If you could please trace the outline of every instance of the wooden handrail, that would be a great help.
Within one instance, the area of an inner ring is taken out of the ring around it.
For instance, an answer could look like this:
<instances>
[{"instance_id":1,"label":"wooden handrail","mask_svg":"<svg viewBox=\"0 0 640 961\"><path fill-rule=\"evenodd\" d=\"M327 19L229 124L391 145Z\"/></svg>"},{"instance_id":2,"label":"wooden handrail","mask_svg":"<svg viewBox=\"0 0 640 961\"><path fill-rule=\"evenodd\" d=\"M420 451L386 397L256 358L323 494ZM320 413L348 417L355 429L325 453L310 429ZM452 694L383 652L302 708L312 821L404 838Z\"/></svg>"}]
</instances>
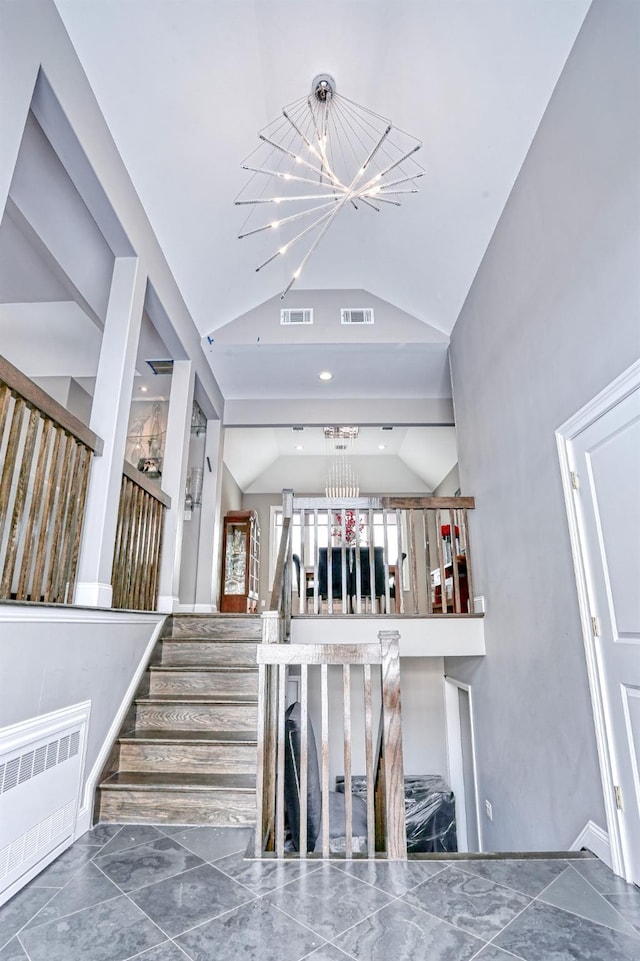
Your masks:
<instances>
[{"instance_id":1,"label":"wooden handrail","mask_svg":"<svg viewBox=\"0 0 640 961\"><path fill-rule=\"evenodd\" d=\"M128 462L124 460L123 467L123 474L140 487L148 494L160 502L167 509L171 507L171 498L161 490L159 486Z\"/></svg>"},{"instance_id":2,"label":"wooden handrail","mask_svg":"<svg viewBox=\"0 0 640 961\"><path fill-rule=\"evenodd\" d=\"M285 569L290 557L291 527L291 517L283 517L282 533L279 548L269 608L270 611L279 611L283 594Z\"/></svg>"},{"instance_id":3,"label":"wooden handrail","mask_svg":"<svg viewBox=\"0 0 640 961\"><path fill-rule=\"evenodd\" d=\"M9 388L12 394L21 396L25 400L28 407L37 409L92 451L97 457L103 453L103 440L92 431L81 421L67 410L53 398L40 388L6 359L0 355L0 382L4 382Z\"/></svg>"}]
</instances>

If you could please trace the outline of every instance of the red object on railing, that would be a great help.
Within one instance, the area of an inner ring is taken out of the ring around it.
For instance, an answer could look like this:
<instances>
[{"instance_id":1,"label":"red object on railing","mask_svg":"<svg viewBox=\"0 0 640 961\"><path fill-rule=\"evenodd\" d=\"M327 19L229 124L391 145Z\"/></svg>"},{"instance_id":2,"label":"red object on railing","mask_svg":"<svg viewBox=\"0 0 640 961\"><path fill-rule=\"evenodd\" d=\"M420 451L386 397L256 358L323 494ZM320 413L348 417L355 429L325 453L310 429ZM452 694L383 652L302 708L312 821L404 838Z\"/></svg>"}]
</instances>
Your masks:
<instances>
[{"instance_id":1,"label":"red object on railing","mask_svg":"<svg viewBox=\"0 0 640 961\"><path fill-rule=\"evenodd\" d=\"M450 537L451 533L451 524L441 525L441 537ZM454 528L455 532L455 538L459 537L459 529L456 524Z\"/></svg>"}]
</instances>

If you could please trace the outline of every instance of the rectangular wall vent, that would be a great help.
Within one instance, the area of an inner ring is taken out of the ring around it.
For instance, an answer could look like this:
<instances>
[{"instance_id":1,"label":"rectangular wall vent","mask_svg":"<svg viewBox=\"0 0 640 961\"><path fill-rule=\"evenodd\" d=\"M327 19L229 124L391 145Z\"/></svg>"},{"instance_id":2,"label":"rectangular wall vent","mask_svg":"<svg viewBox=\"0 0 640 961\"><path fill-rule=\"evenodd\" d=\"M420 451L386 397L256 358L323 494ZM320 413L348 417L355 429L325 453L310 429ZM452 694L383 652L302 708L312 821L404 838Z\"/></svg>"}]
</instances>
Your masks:
<instances>
[{"instance_id":1,"label":"rectangular wall vent","mask_svg":"<svg viewBox=\"0 0 640 961\"><path fill-rule=\"evenodd\" d=\"M80 798L86 736L90 706L89 702L31 719L0 731L0 906L72 841Z\"/></svg>"},{"instance_id":2,"label":"rectangular wall vent","mask_svg":"<svg viewBox=\"0 0 640 961\"><path fill-rule=\"evenodd\" d=\"M306 325L313 324L313 308L297 308L293 309L281 309L280 325Z\"/></svg>"},{"instance_id":3,"label":"rectangular wall vent","mask_svg":"<svg viewBox=\"0 0 640 961\"><path fill-rule=\"evenodd\" d=\"M341 325L370 325L374 324L374 312L372 308L343 308L341 311Z\"/></svg>"}]
</instances>

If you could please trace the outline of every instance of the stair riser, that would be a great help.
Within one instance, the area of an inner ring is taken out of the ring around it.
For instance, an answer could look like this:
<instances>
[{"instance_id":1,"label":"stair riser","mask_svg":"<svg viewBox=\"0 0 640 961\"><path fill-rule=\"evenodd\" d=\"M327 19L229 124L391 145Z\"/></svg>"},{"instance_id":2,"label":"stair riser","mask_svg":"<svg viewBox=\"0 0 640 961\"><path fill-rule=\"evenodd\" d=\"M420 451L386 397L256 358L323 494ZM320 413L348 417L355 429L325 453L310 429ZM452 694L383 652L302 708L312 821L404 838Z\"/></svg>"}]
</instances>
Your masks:
<instances>
[{"instance_id":1,"label":"stair riser","mask_svg":"<svg viewBox=\"0 0 640 961\"><path fill-rule=\"evenodd\" d=\"M262 634L262 624L259 616L226 618L222 617L201 617L186 616L182 617L173 615L170 633L166 637L213 638L223 640L251 640L260 641Z\"/></svg>"},{"instance_id":2,"label":"stair riser","mask_svg":"<svg viewBox=\"0 0 640 961\"><path fill-rule=\"evenodd\" d=\"M250 695L257 696L258 688L258 676L257 671L244 673L206 671L200 672L192 671L184 672L151 671L151 695L170 694L235 695Z\"/></svg>"},{"instance_id":3,"label":"stair riser","mask_svg":"<svg viewBox=\"0 0 640 961\"><path fill-rule=\"evenodd\" d=\"M203 773L256 774L256 744L149 744L122 744L120 754L120 771L153 772L161 773L165 771L189 773Z\"/></svg>"},{"instance_id":4,"label":"stair riser","mask_svg":"<svg viewBox=\"0 0 640 961\"><path fill-rule=\"evenodd\" d=\"M253 825L256 815L256 801L254 792L218 791L214 792L192 791L185 790L180 792L139 790L109 790L101 788L100 820L110 822L147 823L204 824L224 826Z\"/></svg>"},{"instance_id":5,"label":"stair riser","mask_svg":"<svg viewBox=\"0 0 640 961\"><path fill-rule=\"evenodd\" d=\"M252 666L256 664L256 645L240 643L222 643L198 641L173 641L169 640L163 640L161 665L168 666Z\"/></svg>"},{"instance_id":6,"label":"stair riser","mask_svg":"<svg viewBox=\"0 0 640 961\"><path fill-rule=\"evenodd\" d=\"M239 705L222 705L138 704L136 729L150 729L188 731L210 731L214 730L235 731L251 731L255 733L257 729L257 704Z\"/></svg>"}]
</instances>

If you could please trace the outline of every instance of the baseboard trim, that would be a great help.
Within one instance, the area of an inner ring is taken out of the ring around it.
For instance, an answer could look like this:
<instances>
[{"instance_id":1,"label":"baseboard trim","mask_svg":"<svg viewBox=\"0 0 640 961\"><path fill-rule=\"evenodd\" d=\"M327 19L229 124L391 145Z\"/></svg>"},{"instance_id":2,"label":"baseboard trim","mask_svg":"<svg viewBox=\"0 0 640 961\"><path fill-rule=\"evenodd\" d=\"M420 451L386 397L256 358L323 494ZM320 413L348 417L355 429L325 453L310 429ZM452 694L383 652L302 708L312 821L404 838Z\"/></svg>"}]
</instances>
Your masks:
<instances>
[{"instance_id":1,"label":"baseboard trim","mask_svg":"<svg viewBox=\"0 0 640 961\"><path fill-rule=\"evenodd\" d=\"M139 685L164 624L164 618L160 618L155 628L119 707L92 768L86 779L82 795L82 804L78 812L74 837L74 841L88 831L92 826L95 791L98 779L122 725L133 698Z\"/></svg>"},{"instance_id":2,"label":"baseboard trim","mask_svg":"<svg viewBox=\"0 0 640 961\"><path fill-rule=\"evenodd\" d=\"M586 848L607 864L611 869L612 865L612 857L609 834L592 821L589 821L585 826L571 846L570 851L577 851Z\"/></svg>"}]
</instances>

